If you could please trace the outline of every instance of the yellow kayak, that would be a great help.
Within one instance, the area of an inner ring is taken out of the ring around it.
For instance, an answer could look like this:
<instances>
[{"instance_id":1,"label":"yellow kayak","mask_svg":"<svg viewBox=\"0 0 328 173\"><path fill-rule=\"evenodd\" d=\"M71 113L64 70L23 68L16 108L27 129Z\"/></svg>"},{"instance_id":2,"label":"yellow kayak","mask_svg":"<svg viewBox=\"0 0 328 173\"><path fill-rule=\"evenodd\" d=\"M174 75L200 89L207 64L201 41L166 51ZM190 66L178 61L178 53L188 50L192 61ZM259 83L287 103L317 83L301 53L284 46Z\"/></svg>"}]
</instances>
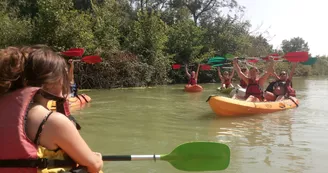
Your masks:
<instances>
[{"instance_id":1,"label":"yellow kayak","mask_svg":"<svg viewBox=\"0 0 328 173\"><path fill-rule=\"evenodd\" d=\"M84 94L79 94L78 97L72 97L68 99L69 101L69 105L70 109L77 108L79 108L85 105L85 104L90 102L91 100L91 99L88 95ZM48 109L52 110L53 111L57 110L56 109L56 101L50 100L47 105Z\"/></svg>"},{"instance_id":2,"label":"yellow kayak","mask_svg":"<svg viewBox=\"0 0 328 173\"><path fill-rule=\"evenodd\" d=\"M288 109L296 108L298 106L299 102L296 98L292 97L290 99L286 99L282 101L266 102L247 102L243 100L239 100L226 97L218 96L210 96L207 101L209 104L212 110L219 116L238 116L249 115L265 113L271 113Z\"/></svg>"}]
</instances>

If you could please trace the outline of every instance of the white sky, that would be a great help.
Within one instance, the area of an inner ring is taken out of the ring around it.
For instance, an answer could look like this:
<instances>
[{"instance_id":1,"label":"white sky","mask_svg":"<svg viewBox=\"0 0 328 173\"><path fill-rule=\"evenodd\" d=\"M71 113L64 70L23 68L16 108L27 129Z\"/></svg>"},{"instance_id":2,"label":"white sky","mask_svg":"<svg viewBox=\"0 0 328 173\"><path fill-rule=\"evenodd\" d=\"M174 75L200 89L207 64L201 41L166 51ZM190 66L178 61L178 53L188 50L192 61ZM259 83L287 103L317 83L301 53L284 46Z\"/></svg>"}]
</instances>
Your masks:
<instances>
[{"instance_id":1,"label":"white sky","mask_svg":"<svg viewBox=\"0 0 328 173\"><path fill-rule=\"evenodd\" d=\"M282 40L300 36L308 43L311 55L328 55L328 46L326 42L328 42L328 9L327 11L328 4L328 0L278 0L237 0L238 3L246 7L244 19L250 20L252 25L252 31L262 24L260 31L268 30L271 37L270 44L272 44L274 48L280 48Z\"/></svg>"}]
</instances>

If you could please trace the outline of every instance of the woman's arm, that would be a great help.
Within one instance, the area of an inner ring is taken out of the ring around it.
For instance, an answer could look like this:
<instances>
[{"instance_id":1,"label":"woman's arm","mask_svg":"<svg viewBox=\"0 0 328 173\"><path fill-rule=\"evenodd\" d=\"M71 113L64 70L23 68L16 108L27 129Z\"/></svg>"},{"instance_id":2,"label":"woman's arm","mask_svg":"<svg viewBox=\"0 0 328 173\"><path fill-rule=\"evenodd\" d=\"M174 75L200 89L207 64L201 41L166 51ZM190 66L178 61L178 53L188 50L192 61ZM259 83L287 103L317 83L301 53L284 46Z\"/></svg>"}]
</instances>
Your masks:
<instances>
[{"instance_id":1,"label":"woman's arm","mask_svg":"<svg viewBox=\"0 0 328 173\"><path fill-rule=\"evenodd\" d=\"M222 83L224 82L224 80L220 70L220 69L219 65L217 68L218 72L218 75Z\"/></svg>"},{"instance_id":2,"label":"woman's arm","mask_svg":"<svg viewBox=\"0 0 328 173\"><path fill-rule=\"evenodd\" d=\"M69 59L68 62L70 65L69 71L68 72L68 76L69 80L71 83L71 84L75 83L74 80L74 63L72 59Z\"/></svg>"},{"instance_id":3,"label":"woman's arm","mask_svg":"<svg viewBox=\"0 0 328 173\"><path fill-rule=\"evenodd\" d=\"M277 80L280 80L280 77L275 73L277 72L274 72L270 75L274 76Z\"/></svg>"},{"instance_id":4,"label":"woman's arm","mask_svg":"<svg viewBox=\"0 0 328 173\"><path fill-rule=\"evenodd\" d=\"M57 145L75 161L80 165L87 167L88 171L92 173L98 173L101 169L103 165L103 162L100 154L97 154L92 151L83 139L73 124L65 115L55 112L49 118L45 124L42 133L40 137L40 141L42 142L42 137L46 135L49 140L52 141Z\"/></svg>"},{"instance_id":5,"label":"woman's arm","mask_svg":"<svg viewBox=\"0 0 328 173\"><path fill-rule=\"evenodd\" d=\"M188 78L191 78L191 76L188 71L188 66L189 65L185 64L185 68L186 76L187 74Z\"/></svg>"},{"instance_id":6,"label":"woman's arm","mask_svg":"<svg viewBox=\"0 0 328 173\"><path fill-rule=\"evenodd\" d=\"M233 61L233 64L234 68L236 71L239 77L243 80L244 80L244 81L248 86L248 78L246 76L241 70L240 66L238 64L238 60L236 57Z\"/></svg>"},{"instance_id":7,"label":"woman's arm","mask_svg":"<svg viewBox=\"0 0 328 173\"><path fill-rule=\"evenodd\" d=\"M265 82L266 82L270 75L272 75L272 74L274 71L273 66L274 68L274 62L272 58L271 61L268 67L267 68L267 69L264 75L261 76L259 80L259 84L262 88L263 87Z\"/></svg>"},{"instance_id":8,"label":"woman's arm","mask_svg":"<svg viewBox=\"0 0 328 173\"><path fill-rule=\"evenodd\" d=\"M234 71L236 70L232 69L232 73L231 74L230 79L231 81L234 75Z\"/></svg>"}]
</instances>

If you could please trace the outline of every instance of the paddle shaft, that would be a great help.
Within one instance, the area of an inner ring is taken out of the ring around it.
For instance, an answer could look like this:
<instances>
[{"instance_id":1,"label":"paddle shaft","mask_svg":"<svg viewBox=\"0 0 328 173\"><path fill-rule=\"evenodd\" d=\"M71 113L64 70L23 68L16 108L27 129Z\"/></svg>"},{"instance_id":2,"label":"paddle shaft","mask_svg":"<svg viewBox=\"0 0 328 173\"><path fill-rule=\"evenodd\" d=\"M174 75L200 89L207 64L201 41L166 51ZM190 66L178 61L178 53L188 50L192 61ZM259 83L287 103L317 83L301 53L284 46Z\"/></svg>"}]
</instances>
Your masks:
<instances>
[{"instance_id":1,"label":"paddle shaft","mask_svg":"<svg viewBox=\"0 0 328 173\"><path fill-rule=\"evenodd\" d=\"M153 154L155 155L110 155L102 156L102 160L105 161L137 161L148 160L152 160L157 161L155 160L160 160L161 155L157 155Z\"/></svg>"}]
</instances>

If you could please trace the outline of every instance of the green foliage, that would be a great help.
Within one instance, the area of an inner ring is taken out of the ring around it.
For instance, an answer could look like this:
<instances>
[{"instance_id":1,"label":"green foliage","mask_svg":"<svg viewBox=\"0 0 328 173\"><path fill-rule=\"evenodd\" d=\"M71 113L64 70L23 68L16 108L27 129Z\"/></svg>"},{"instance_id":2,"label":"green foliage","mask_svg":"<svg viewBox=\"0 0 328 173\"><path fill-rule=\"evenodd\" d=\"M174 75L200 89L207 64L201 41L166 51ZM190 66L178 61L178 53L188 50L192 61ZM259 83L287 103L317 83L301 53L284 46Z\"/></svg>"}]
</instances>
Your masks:
<instances>
[{"instance_id":1,"label":"green foliage","mask_svg":"<svg viewBox=\"0 0 328 173\"><path fill-rule=\"evenodd\" d=\"M31 38L31 34L30 34L33 28L33 27L30 22L30 19L23 18L23 19L18 18L18 16L17 12L14 8L9 8L7 3L6 1L2 1L1 3L0 1L0 19L1 23L0 28L0 47L3 48L9 46L17 46L21 45L28 44ZM7 11L10 10L11 9L11 11Z\"/></svg>"},{"instance_id":2,"label":"green foliage","mask_svg":"<svg viewBox=\"0 0 328 173\"><path fill-rule=\"evenodd\" d=\"M165 45L167 38L166 31L167 33L167 27L165 23L161 20L158 14L154 13L149 13L138 12L138 20L134 22L133 26L133 30L129 37L129 43L130 43L129 47L132 52L141 56L141 60L151 65L155 64L156 57L161 55Z\"/></svg>"},{"instance_id":3,"label":"green foliage","mask_svg":"<svg viewBox=\"0 0 328 173\"><path fill-rule=\"evenodd\" d=\"M0 47L4 48L4 47L16 45L17 46L21 45L28 44L31 38L32 25L31 25L29 20L21 20L17 18L13 17L11 17L7 14L0 11L0 19L1 23L0 28Z\"/></svg>"},{"instance_id":4,"label":"green foliage","mask_svg":"<svg viewBox=\"0 0 328 173\"><path fill-rule=\"evenodd\" d=\"M195 25L191 20L185 20L187 21L182 21L175 24L171 27L169 34L169 40L167 44L168 52L169 53L174 55L174 59L175 59L177 63L189 63L194 62L197 57L199 57L200 54L203 47L202 43L203 41L204 30L196 26Z\"/></svg>"},{"instance_id":5,"label":"green foliage","mask_svg":"<svg viewBox=\"0 0 328 173\"><path fill-rule=\"evenodd\" d=\"M305 51L309 51L308 43L306 42L305 41L305 40L300 37L295 37L289 40L283 40L282 43L282 48L283 52L287 53L288 52Z\"/></svg>"},{"instance_id":6,"label":"green foliage","mask_svg":"<svg viewBox=\"0 0 328 173\"><path fill-rule=\"evenodd\" d=\"M79 0L2 0L0 4L0 19L2 23L0 27L0 47L15 46L35 44L46 44L60 51L75 47L82 47L86 49L85 55L97 54L102 56L104 63L92 65L80 63L76 64L75 79L81 88L107 88L127 86L141 86L172 83L185 83L187 80L184 69L172 70L170 64L175 63L204 63L209 57L218 56L223 56L228 53L237 56L265 56L273 52L281 54L294 51L309 51L308 43L300 37L282 41L282 50L273 50L267 39L261 34L253 35L248 31L251 26L249 21L243 21L239 15L229 16L224 16L220 13L224 8L241 12L245 9L234 0L150 0L146 1L126 0L93 0L89 1ZM316 64L309 66L298 64L295 75L327 75L328 57L320 57ZM218 81L217 70L200 71L198 82L213 82ZM290 69L290 63L277 63L276 67L278 71ZM263 69L264 64L259 63L256 65Z\"/></svg>"},{"instance_id":7,"label":"green foliage","mask_svg":"<svg viewBox=\"0 0 328 173\"><path fill-rule=\"evenodd\" d=\"M99 49L112 50L119 50L120 48L119 37L120 39L121 34L119 30L120 29L120 25L124 22L123 13L122 7L114 0L105 0L102 4L93 5L94 16L96 16L93 18L94 24L94 28L93 26L96 47Z\"/></svg>"},{"instance_id":8,"label":"green foliage","mask_svg":"<svg viewBox=\"0 0 328 173\"><path fill-rule=\"evenodd\" d=\"M43 1L38 1L37 5L39 11L35 19L34 23L35 27L33 31L33 43L41 43L49 45L57 48L63 50L68 49L72 47L83 47L87 49L94 49L95 47L93 38L94 36L91 27L91 16L83 11L78 11L73 9L73 5L72 1L68 0L41 0Z\"/></svg>"}]
</instances>

